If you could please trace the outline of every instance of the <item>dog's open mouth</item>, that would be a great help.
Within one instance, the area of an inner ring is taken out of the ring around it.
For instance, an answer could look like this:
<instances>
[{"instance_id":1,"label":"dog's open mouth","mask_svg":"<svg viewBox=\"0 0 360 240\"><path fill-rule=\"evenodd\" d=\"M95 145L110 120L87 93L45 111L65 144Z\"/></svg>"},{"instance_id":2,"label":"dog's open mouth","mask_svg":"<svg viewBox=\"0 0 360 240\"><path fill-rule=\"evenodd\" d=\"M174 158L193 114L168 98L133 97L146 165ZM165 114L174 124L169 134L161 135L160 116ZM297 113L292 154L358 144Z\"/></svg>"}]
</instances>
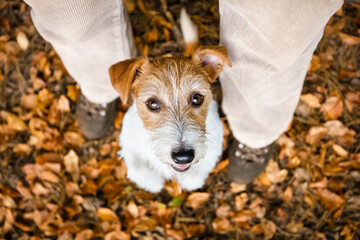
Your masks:
<instances>
[{"instance_id":1,"label":"dog's open mouth","mask_svg":"<svg viewBox=\"0 0 360 240\"><path fill-rule=\"evenodd\" d=\"M172 168L177 171L180 172L184 172L188 170L191 166L191 164L179 165L172 165L171 163Z\"/></svg>"}]
</instances>

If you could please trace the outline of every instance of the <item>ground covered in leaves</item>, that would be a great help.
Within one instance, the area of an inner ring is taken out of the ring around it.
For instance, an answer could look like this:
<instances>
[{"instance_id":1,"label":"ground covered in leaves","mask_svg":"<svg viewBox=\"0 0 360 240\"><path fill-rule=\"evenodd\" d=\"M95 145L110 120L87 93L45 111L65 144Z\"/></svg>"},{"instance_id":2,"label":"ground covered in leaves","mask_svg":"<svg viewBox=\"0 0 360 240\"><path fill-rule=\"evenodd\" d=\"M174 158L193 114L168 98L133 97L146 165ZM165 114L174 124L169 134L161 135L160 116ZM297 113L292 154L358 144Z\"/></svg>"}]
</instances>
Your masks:
<instances>
[{"instance_id":1,"label":"ground covered in leaves","mask_svg":"<svg viewBox=\"0 0 360 240\"><path fill-rule=\"evenodd\" d=\"M117 140L124 112L119 111L113 128L106 138L96 141L86 141L81 135L74 117L74 108L79 90L75 83L67 73L55 51L37 33L30 19L28 6L22 1L0 1L0 229L0 238L11 239L249 239L358 239L360 234L360 32L360 4L346 5L333 16L326 27L324 37L314 54L306 79L302 96L291 126L277 141L277 149L265 172L255 181L246 187L229 182L225 173L228 162L225 153L222 160L212 172L205 186L197 192L183 192L175 182L168 182L161 194L151 194L138 188L126 178L126 167L116 154L119 149ZM137 47L142 55L159 56L170 53L174 54L183 52L183 44L178 25L178 18L181 6L178 0L160 1L125 0L133 26ZM198 27L202 45L218 44L218 15L217 1L181 1ZM225 140L229 138L229 131L226 127Z\"/></svg>"}]
</instances>

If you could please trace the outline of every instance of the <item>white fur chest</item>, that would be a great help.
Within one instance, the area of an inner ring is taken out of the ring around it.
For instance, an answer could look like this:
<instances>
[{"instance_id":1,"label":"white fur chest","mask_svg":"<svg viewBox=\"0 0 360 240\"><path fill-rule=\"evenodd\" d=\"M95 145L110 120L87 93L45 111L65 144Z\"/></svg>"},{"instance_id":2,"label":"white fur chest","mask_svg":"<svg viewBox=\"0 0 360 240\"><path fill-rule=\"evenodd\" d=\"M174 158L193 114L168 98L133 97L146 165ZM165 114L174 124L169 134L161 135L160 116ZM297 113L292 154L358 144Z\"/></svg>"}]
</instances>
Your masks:
<instances>
[{"instance_id":1,"label":"white fur chest","mask_svg":"<svg viewBox=\"0 0 360 240\"><path fill-rule=\"evenodd\" d=\"M210 105L206 121L206 150L205 157L195 164L193 164L189 170L181 173L174 170L170 165L160 161L156 154L149 135L142 121L137 112L135 104L130 107L123 120L123 125L120 137L120 142L121 150L120 155L124 158L128 171L128 178L137 184L141 188L145 189L152 192L158 192L163 188L164 180L168 180L174 177L184 189L193 190L203 186L211 170L219 159L222 153L223 131L223 127L217 111L217 103L213 100Z\"/></svg>"}]
</instances>

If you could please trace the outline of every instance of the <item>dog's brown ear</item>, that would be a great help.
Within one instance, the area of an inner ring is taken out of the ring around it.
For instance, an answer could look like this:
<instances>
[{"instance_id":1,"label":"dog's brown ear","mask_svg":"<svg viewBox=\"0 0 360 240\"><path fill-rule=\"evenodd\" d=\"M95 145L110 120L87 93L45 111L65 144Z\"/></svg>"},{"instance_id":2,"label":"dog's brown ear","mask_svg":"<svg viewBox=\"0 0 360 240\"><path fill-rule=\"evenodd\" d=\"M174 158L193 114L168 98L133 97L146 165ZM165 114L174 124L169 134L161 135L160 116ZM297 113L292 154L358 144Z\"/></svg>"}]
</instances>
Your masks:
<instances>
[{"instance_id":1,"label":"dog's brown ear","mask_svg":"<svg viewBox=\"0 0 360 240\"><path fill-rule=\"evenodd\" d=\"M111 82L114 88L119 92L121 100L123 104L127 104L131 88L131 86L137 74L137 72L140 68L140 67L146 63L147 59L143 57L139 57L137 58L133 58L119 62L113 65L109 68L109 71Z\"/></svg>"},{"instance_id":2,"label":"dog's brown ear","mask_svg":"<svg viewBox=\"0 0 360 240\"><path fill-rule=\"evenodd\" d=\"M228 52L226 48L227 47L219 46L201 46L196 49L196 50L193 57L194 60L201 63L203 68L208 74L210 78L211 83L215 81L218 76L219 76L223 69L223 64L226 63L230 68L232 65L228 57Z\"/></svg>"}]
</instances>

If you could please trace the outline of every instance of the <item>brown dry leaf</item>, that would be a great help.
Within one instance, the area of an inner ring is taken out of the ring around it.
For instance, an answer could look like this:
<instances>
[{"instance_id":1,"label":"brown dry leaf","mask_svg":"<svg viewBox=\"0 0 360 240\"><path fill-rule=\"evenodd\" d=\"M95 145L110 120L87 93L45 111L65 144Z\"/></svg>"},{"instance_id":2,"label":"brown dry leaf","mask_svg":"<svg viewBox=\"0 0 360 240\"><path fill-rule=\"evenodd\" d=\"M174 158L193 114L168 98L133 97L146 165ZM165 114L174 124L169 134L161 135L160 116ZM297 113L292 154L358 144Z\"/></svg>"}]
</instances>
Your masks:
<instances>
[{"instance_id":1,"label":"brown dry leaf","mask_svg":"<svg viewBox=\"0 0 360 240\"><path fill-rule=\"evenodd\" d=\"M325 103L322 104L321 109L321 110L324 114L326 120L333 120L338 119L341 114L342 114L343 108L343 103L340 97L336 96L333 96L326 99Z\"/></svg>"},{"instance_id":2,"label":"brown dry leaf","mask_svg":"<svg viewBox=\"0 0 360 240\"><path fill-rule=\"evenodd\" d=\"M288 175L288 171L285 169L281 169L281 171L277 162L271 159L269 163L266 168L266 174L268 178L272 183L276 183L283 182L287 176Z\"/></svg>"},{"instance_id":3,"label":"brown dry leaf","mask_svg":"<svg viewBox=\"0 0 360 240\"><path fill-rule=\"evenodd\" d=\"M97 185L95 184L93 180L87 180L86 183L82 184L81 187L83 194L97 195L96 194L96 193L98 189Z\"/></svg>"},{"instance_id":4,"label":"brown dry leaf","mask_svg":"<svg viewBox=\"0 0 360 240\"><path fill-rule=\"evenodd\" d=\"M3 230L5 233L9 231L13 228L13 225L15 221L15 219L13 215L11 210L10 209L6 209L5 221L3 226Z\"/></svg>"},{"instance_id":5,"label":"brown dry leaf","mask_svg":"<svg viewBox=\"0 0 360 240\"><path fill-rule=\"evenodd\" d=\"M134 218L138 218L139 216L139 210L137 206L133 200L131 200L127 206L126 208L130 215Z\"/></svg>"},{"instance_id":6,"label":"brown dry leaf","mask_svg":"<svg viewBox=\"0 0 360 240\"><path fill-rule=\"evenodd\" d=\"M66 143L75 146L81 146L85 141L85 140L81 134L76 132L69 132L71 131L64 133L64 138Z\"/></svg>"},{"instance_id":7,"label":"brown dry leaf","mask_svg":"<svg viewBox=\"0 0 360 240\"><path fill-rule=\"evenodd\" d=\"M111 209L107 208L100 208L97 210L97 214L99 218L103 221L113 221L118 219L118 217L115 212L114 213Z\"/></svg>"},{"instance_id":8,"label":"brown dry leaf","mask_svg":"<svg viewBox=\"0 0 360 240\"><path fill-rule=\"evenodd\" d=\"M0 83L3 81L4 77L2 70L0 68ZM1 59L0 61L1 63ZM0 53L1 53L1 52L0 51ZM1 58L1 57L0 56L0 58Z\"/></svg>"},{"instance_id":9,"label":"brown dry leaf","mask_svg":"<svg viewBox=\"0 0 360 240\"><path fill-rule=\"evenodd\" d=\"M58 181L60 180L58 176L50 171L43 171L41 172L39 177L44 181L48 181L54 183L60 182Z\"/></svg>"},{"instance_id":10,"label":"brown dry leaf","mask_svg":"<svg viewBox=\"0 0 360 240\"><path fill-rule=\"evenodd\" d=\"M228 216L229 215L230 207L229 205L224 203L225 204L223 204L218 208L216 210L216 216L220 218L224 218Z\"/></svg>"},{"instance_id":11,"label":"brown dry leaf","mask_svg":"<svg viewBox=\"0 0 360 240\"><path fill-rule=\"evenodd\" d=\"M13 151L15 154L22 155L26 155L26 156L30 154L32 150L32 149L28 144L20 143L16 145L15 145L13 149Z\"/></svg>"},{"instance_id":12,"label":"brown dry leaf","mask_svg":"<svg viewBox=\"0 0 360 240\"><path fill-rule=\"evenodd\" d=\"M3 206L7 207L8 208L15 208L17 205L13 199L9 196L7 195L3 195L3 197L1 193L0 195L0 199L2 199L2 202Z\"/></svg>"},{"instance_id":13,"label":"brown dry leaf","mask_svg":"<svg viewBox=\"0 0 360 240\"><path fill-rule=\"evenodd\" d=\"M17 42L19 46L23 51L27 50L27 49L29 46L29 41L25 33L21 31L19 31L16 37Z\"/></svg>"},{"instance_id":14,"label":"brown dry leaf","mask_svg":"<svg viewBox=\"0 0 360 240\"><path fill-rule=\"evenodd\" d=\"M328 132L327 128L320 126L313 126L315 127L311 127L306 136L305 142L309 144L317 144L320 140L326 136Z\"/></svg>"},{"instance_id":15,"label":"brown dry leaf","mask_svg":"<svg viewBox=\"0 0 360 240\"><path fill-rule=\"evenodd\" d=\"M290 202L293 196L293 192L291 187L289 186L285 189L283 199L285 203Z\"/></svg>"},{"instance_id":16,"label":"brown dry leaf","mask_svg":"<svg viewBox=\"0 0 360 240\"><path fill-rule=\"evenodd\" d=\"M67 96L74 102L76 102L79 94L79 87L78 89L77 85L67 85Z\"/></svg>"},{"instance_id":17,"label":"brown dry leaf","mask_svg":"<svg viewBox=\"0 0 360 240\"><path fill-rule=\"evenodd\" d=\"M238 212L232 217L231 221L234 222L238 222L245 223L250 221L254 216L254 212L250 210L243 210L239 212ZM256 209L260 209L260 205L253 209L255 210ZM258 218L262 218L264 216L257 216Z\"/></svg>"},{"instance_id":18,"label":"brown dry leaf","mask_svg":"<svg viewBox=\"0 0 360 240\"><path fill-rule=\"evenodd\" d=\"M290 168L294 168L298 167L301 163L301 161L299 157L297 156L293 156L295 157L290 158L288 164L288 165Z\"/></svg>"},{"instance_id":19,"label":"brown dry leaf","mask_svg":"<svg viewBox=\"0 0 360 240\"><path fill-rule=\"evenodd\" d=\"M170 239L179 240L183 240L185 238L184 234L182 230L170 229L166 229L165 232L166 230L166 234Z\"/></svg>"},{"instance_id":20,"label":"brown dry leaf","mask_svg":"<svg viewBox=\"0 0 360 240\"><path fill-rule=\"evenodd\" d=\"M214 169L212 169L210 173L217 173L221 171L225 170L229 163L229 160L227 159L225 160L224 160L218 163Z\"/></svg>"},{"instance_id":21,"label":"brown dry leaf","mask_svg":"<svg viewBox=\"0 0 360 240\"><path fill-rule=\"evenodd\" d=\"M237 211L239 211L243 209L248 200L248 196L247 193L241 193L241 194L236 196L235 199L235 206Z\"/></svg>"},{"instance_id":22,"label":"brown dry leaf","mask_svg":"<svg viewBox=\"0 0 360 240\"><path fill-rule=\"evenodd\" d=\"M301 222L297 222L297 223L292 221L291 223L290 221L290 223L286 225L286 228L289 232L296 233L300 230L299 229L303 227L303 223Z\"/></svg>"},{"instance_id":23,"label":"brown dry leaf","mask_svg":"<svg viewBox=\"0 0 360 240\"><path fill-rule=\"evenodd\" d=\"M231 224L229 220L225 218L215 218L212 223L212 226L215 232L222 234L225 234L232 230L232 228Z\"/></svg>"},{"instance_id":24,"label":"brown dry leaf","mask_svg":"<svg viewBox=\"0 0 360 240\"><path fill-rule=\"evenodd\" d=\"M75 240L86 240L90 239L93 235L93 231L90 229L86 229L76 234Z\"/></svg>"},{"instance_id":25,"label":"brown dry leaf","mask_svg":"<svg viewBox=\"0 0 360 240\"><path fill-rule=\"evenodd\" d=\"M53 94L46 88L44 88L40 90L37 96L38 98L38 105L41 110L45 111L48 106L53 102Z\"/></svg>"},{"instance_id":26,"label":"brown dry leaf","mask_svg":"<svg viewBox=\"0 0 360 240\"><path fill-rule=\"evenodd\" d=\"M46 83L41 79L37 77L32 80L33 82L33 89L37 91L38 90L42 89L42 88L46 87Z\"/></svg>"},{"instance_id":27,"label":"brown dry leaf","mask_svg":"<svg viewBox=\"0 0 360 240\"><path fill-rule=\"evenodd\" d=\"M360 37L355 36L347 34L340 32L339 35L340 38L342 42L343 42L349 45L355 45L360 44Z\"/></svg>"},{"instance_id":28,"label":"brown dry leaf","mask_svg":"<svg viewBox=\"0 0 360 240\"><path fill-rule=\"evenodd\" d=\"M37 182L38 183L35 183L32 189L32 192L36 195L46 195L50 193L50 190L46 188L41 184Z\"/></svg>"},{"instance_id":29,"label":"brown dry leaf","mask_svg":"<svg viewBox=\"0 0 360 240\"><path fill-rule=\"evenodd\" d=\"M154 16L152 20L152 22L156 25L165 27L169 29L172 29L172 27L171 23L165 20L161 15L156 15L158 16Z\"/></svg>"},{"instance_id":30,"label":"brown dry leaf","mask_svg":"<svg viewBox=\"0 0 360 240\"><path fill-rule=\"evenodd\" d=\"M328 183L328 181L326 177L323 178L323 179L317 182L313 182L309 184L309 187L312 188L326 188L326 187Z\"/></svg>"},{"instance_id":31,"label":"brown dry leaf","mask_svg":"<svg viewBox=\"0 0 360 240\"><path fill-rule=\"evenodd\" d=\"M186 201L186 205L192 207L193 209L197 209L198 207L209 199L210 195L209 193L203 192L195 192L191 194L190 194Z\"/></svg>"},{"instance_id":32,"label":"brown dry leaf","mask_svg":"<svg viewBox=\"0 0 360 240\"><path fill-rule=\"evenodd\" d=\"M287 134L282 134L276 141L277 144L280 145L281 150L280 151L279 155L279 159L281 159L285 157L285 156L292 157L294 156L295 152L294 150L295 144L290 138L285 135Z\"/></svg>"},{"instance_id":33,"label":"brown dry leaf","mask_svg":"<svg viewBox=\"0 0 360 240\"><path fill-rule=\"evenodd\" d=\"M322 189L320 188L321 189L316 189L315 193L318 199L323 203L326 208L331 209L337 209L343 206L345 202L343 198L335 193L330 191L326 189Z\"/></svg>"},{"instance_id":34,"label":"brown dry leaf","mask_svg":"<svg viewBox=\"0 0 360 240\"><path fill-rule=\"evenodd\" d=\"M147 36L147 40L145 40L149 43L156 42L158 40L159 34L159 33L156 27L154 27L148 32Z\"/></svg>"},{"instance_id":35,"label":"brown dry leaf","mask_svg":"<svg viewBox=\"0 0 360 240\"><path fill-rule=\"evenodd\" d=\"M100 155L104 156L110 154L111 150L111 145L109 144L103 144L100 148L99 152L100 154Z\"/></svg>"},{"instance_id":36,"label":"brown dry leaf","mask_svg":"<svg viewBox=\"0 0 360 240\"><path fill-rule=\"evenodd\" d=\"M133 230L134 231L140 231L138 232L146 231L150 231L154 229L158 224L157 221L152 218L148 217L144 217L140 222L141 223L136 224Z\"/></svg>"},{"instance_id":37,"label":"brown dry leaf","mask_svg":"<svg viewBox=\"0 0 360 240\"><path fill-rule=\"evenodd\" d=\"M121 126L124 115L124 112L119 112L121 111L117 112L116 117L114 123L114 127L116 128L120 128L120 126Z\"/></svg>"},{"instance_id":38,"label":"brown dry leaf","mask_svg":"<svg viewBox=\"0 0 360 240\"><path fill-rule=\"evenodd\" d=\"M311 62L308 70L309 72L313 72L315 71L322 66L320 60L319 56L318 56L314 54L313 54Z\"/></svg>"},{"instance_id":39,"label":"brown dry leaf","mask_svg":"<svg viewBox=\"0 0 360 240\"><path fill-rule=\"evenodd\" d=\"M106 235L104 236L104 240L130 240L131 238L129 234L122 231L113 231L106 233Z\"/></svg>"},{"instance_id":40,"label":"brown dry leaf","mask_svg":"<svg viewBox=\"0 0 360 240\"><path fill-rule=\"evenodd\" d=\"M64 163L66 171L70 173L74 178L74 179L78 179L79 175L79 158L75 151L74 150L70 150L66 156L64 156Z\"/></svg>"},{"instance_id":41,"label":"brown dry leaf","mask_svg":"<svg viewBox=\"0 0 360 240\"><path fill-rule=\"evenodd\" d=\"M350 113L351 112L352 112L354 107L359 106L360 102L360 92L356 91L348 91L345 95L345 102L346 106Z\"/></svg>"},{"instance_id":42,"label":"brown dry leaf","mask_svg":"<svg viewBox=\"0 0 360 240\"><path fill-rule=\"evenodd\" d=\"M136 7L135 0L125 0L123 1L126 7L127 12L130 13L134 11Z\"/></svg>"},{"instance_id":43,"label":"brown dry leaf","mask_svg":"<svg viewBox=\"0 0 360 240\"><path fill-rule=\"evenodd\" d=\"M332 147L335 153L339 156L344 157L348 157L348 153L344 148L337 144L334 144Z\"/></svg>"},{"instance_id":44,"label":"brown dry leaf","mask_svg":"<svg viewBox=\"0 0 360 240\"><path fill-rule=\"evenodd\" d=\"M66 96L65 95L61 95L58 101L58 106L57 106L59 111L66 112L70 112L70 103Z\"/></svg>"},{"instance_id":45,"label":"brown dry leaf","mask_svg":"<svg viewBox=\"0 0 360 240\"><path fill-rule=\"evenodd\" d=\"M273 238L276 232L276 226L273 221L268 221L265 226L264 231L264 235L266 240L271 239Z\"/></svg>"},{"instance_id":46,"label":"brown dry leaf","mask_svg":"<svg viewBox=\"0 0 360 240\"><path fill-rule=\"evenodd\" d=\"M27 109L35 109L37 105L37 96L34 94L30 94L28 95L23 95L21 98L21 106Z\"/></svg>"},{"instance_id":47,"label":"brown dry leaf","mask_svg":"<svg viewBox=\"0 0 360 240\"><path fill-rule=\"evenodd\" d=\"M10 113L7 113L7 122L11 129L21 132L21 131L25 131L27 130L27 126L26 125L19 117L14 114Z\"/></svg>"},{"instance_id":48,"label":"brown dry leaf","mask_svg":"<svg viewBox=\"0 0 360 240\"><path fill-rule=\"evenodd\" d=\"M319 97L318 99L315 95L308 93L310 94L307 94L301 95L300 100L306 103L309 107L313 108L317 109L315 108L320 108L321 106L320 101Z\"/></svg>"},{"instance_id":49,"label":"brown dry leaf","mask_svg":"<svg viewBox=\"0 0 360 240\"><path fill-rule=\"evenodd\" d=\"M62 70L60 69L56 69L55 71L54 69L53 75L57 81L60 81L63 74Z\"/></svg>"},{"instance_id":50,"label":"brown dry leaf","mask_svg":"<svg viewBox=\"0 0 360 240\"><path fill-rule=\"evenodd\" d=\"M230 184L231 188L231 192L236 194L237 193L242 192L246 190L246 184L238 184L234 182L231 182Z\"/></svg>"},{"instance_id":51,"label":"brown dry leaf","mask_svg":"<svg viewBox=\"0 0 360 240\"><path fill-rule=\"evenodd\" d=\"M324 125L328 130L328 135L333 137L342 136L346 134L349 130L343 123L338 120L329 120L331 121L327 121Z\"/></svg>"},{"instance_id":52,"label":"brown dry leaf","mask_svg":"<svg viewBox=\"0 0 360 240\"><path fill-rule=\"evenodd\" d=\"M38 155L35 160L39 165L42 165L46 163L46 162L53 163L62 163L63 161L63 159L59 154L55 153L43 153L45 154Z\"/></svg>"}]
</instances>

